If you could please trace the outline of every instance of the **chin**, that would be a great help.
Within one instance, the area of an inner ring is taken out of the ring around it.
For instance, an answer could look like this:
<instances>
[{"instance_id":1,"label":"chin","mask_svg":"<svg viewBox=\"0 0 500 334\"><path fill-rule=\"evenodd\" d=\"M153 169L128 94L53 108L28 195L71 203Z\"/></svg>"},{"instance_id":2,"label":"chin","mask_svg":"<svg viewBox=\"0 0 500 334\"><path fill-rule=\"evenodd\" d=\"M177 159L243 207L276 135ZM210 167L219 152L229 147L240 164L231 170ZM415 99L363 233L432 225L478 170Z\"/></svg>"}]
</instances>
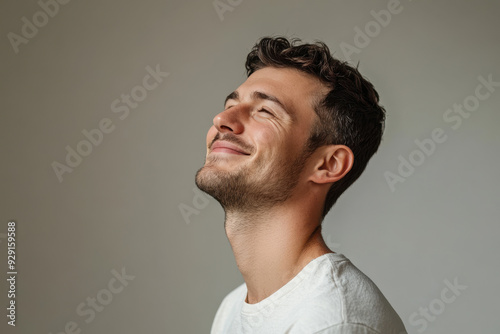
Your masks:
<instances>
[{"instance_id":1,"label":"chin","mask_svg":"<svg viewBox=\"0 0 500 334\"><path fill-rule=\"evenodd\" d=\"M221 187L224 182L224 173L210 165L206 165L200 168L196 174L195 181L196 185L199 189L212 196L217 189Z\"/></svg>"}]
</instances>

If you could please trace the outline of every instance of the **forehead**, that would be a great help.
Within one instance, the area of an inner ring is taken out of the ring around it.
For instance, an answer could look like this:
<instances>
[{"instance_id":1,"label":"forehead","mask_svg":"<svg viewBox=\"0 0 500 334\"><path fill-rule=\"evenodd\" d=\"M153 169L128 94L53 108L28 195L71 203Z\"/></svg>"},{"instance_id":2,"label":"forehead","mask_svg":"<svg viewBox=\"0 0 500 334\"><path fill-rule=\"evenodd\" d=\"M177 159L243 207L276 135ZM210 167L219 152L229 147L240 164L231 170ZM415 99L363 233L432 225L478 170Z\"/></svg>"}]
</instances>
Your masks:
<instances>
[{"instance_id":1,"label":"forehead","mask_svg":"<svg viewBox=\"0 0 500 334\"><path fill-rule=\"evenodd\" d=\"M328 92L327 87L317 78L312 75L293 68L285 68L265 67L254 72L237 90L240 96L250 94L254 91L260 91L278 98L288 111L301 118L300 116L311 116L311 112L314 112L314 104Z\"/></svg>"}]
</instances>

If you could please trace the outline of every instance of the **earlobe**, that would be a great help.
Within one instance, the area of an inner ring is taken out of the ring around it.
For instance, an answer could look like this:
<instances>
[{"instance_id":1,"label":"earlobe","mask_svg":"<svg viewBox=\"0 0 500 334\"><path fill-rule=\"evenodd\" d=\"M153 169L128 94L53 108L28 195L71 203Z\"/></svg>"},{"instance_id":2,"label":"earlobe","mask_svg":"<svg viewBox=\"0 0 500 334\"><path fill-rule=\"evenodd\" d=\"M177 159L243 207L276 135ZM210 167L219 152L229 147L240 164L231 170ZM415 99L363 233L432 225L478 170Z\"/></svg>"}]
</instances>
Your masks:
<instances>
[{"instance_id":1,"label":"earlobe","mask_svg":"<svg viewBox=\"0 0 500 334\"><path fill-rule=\"evenodd\" d=\"M354 160L354 155L351 149L344 145L330 145L325 147L319 155L317 162L314 167L314 171L310 181L320 184L331 183L336 182L346 175L352 168Z\"/></svg>"}]
</instances>

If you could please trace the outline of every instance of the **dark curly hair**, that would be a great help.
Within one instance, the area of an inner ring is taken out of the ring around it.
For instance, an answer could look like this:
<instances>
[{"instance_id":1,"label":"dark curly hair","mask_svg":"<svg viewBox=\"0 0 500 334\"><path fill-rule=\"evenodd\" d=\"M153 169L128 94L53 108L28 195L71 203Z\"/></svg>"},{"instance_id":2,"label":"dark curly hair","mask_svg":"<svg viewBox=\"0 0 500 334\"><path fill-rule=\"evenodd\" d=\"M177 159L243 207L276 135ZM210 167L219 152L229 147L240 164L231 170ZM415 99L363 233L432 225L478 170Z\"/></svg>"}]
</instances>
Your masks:
<instances>
[{"instance_id":1,"label":"dark curly hair","mask_svg":"<svg viewBox=\"0 0 500 334\"><path fill-rule=\"evenodd\" d=\"M307 146L309 153L322 146L340 144L348 146L354 154L354 162L351 170L341 179L331 185L326 197L322 215L323 219L342 193L361 175L369 160L377 150L382 138L385 122L385 109L379 105L379 95L370 82L361 75L357 68L350 66L347 62L336 59L331 55L328 46L318 41L312 44L300 44L300 39L288 39L284 37L266 37L259 40L248 55L245 66L248 76L263 67L292 68L314 75L330 89L324 98L318 102L314 109L318 117L312 129Z\"/></svg>"}]
</instances>

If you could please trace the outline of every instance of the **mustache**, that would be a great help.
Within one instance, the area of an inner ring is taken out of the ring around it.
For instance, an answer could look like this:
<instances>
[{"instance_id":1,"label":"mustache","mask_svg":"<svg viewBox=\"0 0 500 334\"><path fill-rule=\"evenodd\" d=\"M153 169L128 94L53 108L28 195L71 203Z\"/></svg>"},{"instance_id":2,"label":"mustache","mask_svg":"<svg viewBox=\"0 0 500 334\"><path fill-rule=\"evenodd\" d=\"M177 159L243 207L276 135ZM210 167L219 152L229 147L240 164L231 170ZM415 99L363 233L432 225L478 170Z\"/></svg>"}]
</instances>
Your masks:
<instances>
[{"instance_id":1,"label":"mustache","mask_svg":"<svg viewBox=\"0 0 500 334\"><path fill-rule=\"evenodd\" d=\"M247 144L239 138L236 136L230 133L224 134L223 136L218 132L210 144L209 148L211 149L212 146L214 142L218 140L225 141L232 143L238 146L245 151L251 154L252 154L254 150L253 147Z\"/></svg>"}]
</instances>

